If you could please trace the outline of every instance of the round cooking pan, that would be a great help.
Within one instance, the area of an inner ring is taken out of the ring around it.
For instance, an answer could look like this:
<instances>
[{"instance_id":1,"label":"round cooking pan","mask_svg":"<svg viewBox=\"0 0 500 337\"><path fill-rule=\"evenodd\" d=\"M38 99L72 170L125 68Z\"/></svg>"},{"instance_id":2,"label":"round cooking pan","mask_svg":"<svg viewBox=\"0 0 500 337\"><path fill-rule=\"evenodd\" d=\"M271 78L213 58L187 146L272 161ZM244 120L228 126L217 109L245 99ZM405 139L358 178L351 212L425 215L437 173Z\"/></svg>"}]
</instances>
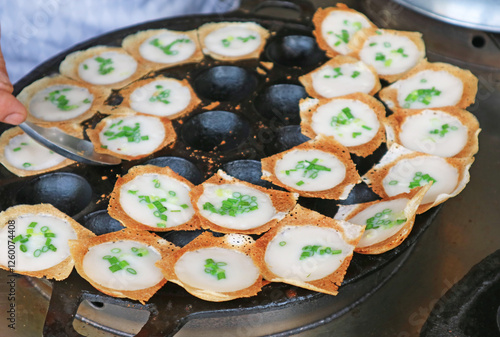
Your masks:
<instances>
[{"instance_id":1,"label":"round cooking pan","mask_svg":"<svg viewBox=\"0 0 500 337\"><path fill-rule=\"evenodd\" d=\"M260 180L260 158L282 151L308 139L300 134L297 102L307 95L297 79L328 60L313 40L311 19L314 9L309 2L249 1L238 11L222 15L190 16L149 22L111 32L81 43L45 62L15 84L15 94L35 80L57 72L60 63L68 53L98 45L120 46L123 38L140 30L165 28L182 31L194 29L205 23L225 21L253 21L273 32L259 61L274 62L272 69L258 72L259 60L226 63L206 58L201 62L158 71L154 73L180 79L187 78L202 100L201 108L219 100L218 108L210 110L200 108L173 122L178 138L174 148L162 150L144 159L124 163L118 167L97 167L79 164L33 178L17 178L1 167L0 200L2 209L21 203L51 203L99 235L120 229L121 225L107 216L105 209L117 175L125 174L130 167L146 163L162 166L167 165L197 185L221 168L238 178L266 186L266 182ZM412 233L399 247L381 255L361 255L355 253L337 297L278 283L268 284L257 296L220 303L207 302L192 296L175 284L168 283L144 305L134 301L112 298L97 291L74 271L66 280L52 283L52 293L43 333L48 336L79 336L72 323L82 300L98 308L114 305L148 312L149 317L137 336L171 336L186 325L186 336L261 335L285 336L324 324L350 310L369 296L396 272L410 252L412 246L433 220L439 207L417 217ZM300 197L299 204L330 216L335 214L338 202ZM356 186L344 204L364 202L378 199L365 184ZM386 150L384 145L368 158L353 157L361 175L377 162ZM296 19L275 19L254 12L272 7L299 13ZM160 235L181 247L200 233L196 232L173 232ZM78 314L78 318L113 334L126 336L131 334ZM120 91L114 91L107 103L113 106L121 102ZM85 123L88 127L95 124L104 116L99 114ZM0 133L8 127L2 124Z\"/></svg>"}]
</instances>

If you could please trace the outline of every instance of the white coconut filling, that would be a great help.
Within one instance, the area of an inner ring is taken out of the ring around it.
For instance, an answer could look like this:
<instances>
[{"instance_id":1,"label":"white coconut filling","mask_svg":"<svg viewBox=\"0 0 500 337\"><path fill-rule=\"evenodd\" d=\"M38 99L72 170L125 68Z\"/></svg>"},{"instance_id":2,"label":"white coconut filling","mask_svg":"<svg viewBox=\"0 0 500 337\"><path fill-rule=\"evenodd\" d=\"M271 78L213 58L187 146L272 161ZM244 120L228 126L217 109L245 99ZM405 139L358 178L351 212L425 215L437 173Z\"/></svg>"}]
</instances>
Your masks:
<instances>
[{"instance_id":1,"label":"white coconut filling","mask_svg":"<svg viewBox=\"0 0 500 337\"><path fill-rule=\"evenodd\" d=\"M388 33L384 33L381 35L375 35L368 38L365 42L359 54L361 60L367 64L372 65L379 75L394 75L403 73L414 67L419 61L421 54L414 42L405 36L401 36Z\"/></svg>"},{"instance_id":2,"label":"white coconut filling","mask_svg":"<svg viewBox=\"0 0 500 337\"><path fill-rule=\"evenodd\" d=\"M177 80L169 79L164 79L151 82L134 90L130 96L130 105L133 110L143 113L160 116L168 116L173 115L182 111L188 106L192 98L189 88L185 86Z\"/></svg>"},{"instance_id":3,"label":"white coconut filling","mask_svg":"<svg viewBox=\"0 0 500 337\"><path fill-rule=\"evenodd\" d=\"M140 116L132 116L128 117L106 119L106 125L99 134L101 145L111 151L122 154L132 156L142 155L154 152L161 144L165 138L165 130L163 125L156 117Z\"/></svg>"},{"instance_id":4,"label":"white coconut filling","mask_svg":"<svg viewBox=\"0 0 500 337\"><path fill-rule=\"evenodd\" d=\"M134 58L127 54L111 51L109 52L104 52L96 56L87 59L80 63L78 67L78 74L81 79L89 83L97 85L106 85L120 82L128 78L134 74L137 68L137 63Z\"/></svg>"},{"instance_id":5,"label":"white coconut filling","mask_svg":"<svg viewBox=\"0 0 500 337\"><path fill-rule=\"evenodd\" d=\"M145 174L136 177L132 180L121 187L119 201L122 208L131 218L145 225L157 228L168 228L177 226L185 223L191 219L194 214L189 195L190 188L185 184L173 178L164 175L156 174Z\"/></svg>"},{"instance_id":6,"label":"white coconut filling","mask_svg":"<svg viewBox=\"0 0 500 337\"><path fill-rule=\"evenodd\" d=\"M270 271L282 279L305 281L314 281L325 277L331 274L340 267L346 257L352 253L354 247L346 243L343 239L340 233L333 229L307 225L298 227L292 226L286 226L270 241L266 249L265 256L265 262Z\"/></svg>"},{"instance_id":7,"label":"white coconut filling","mask_svg":"<svg viewBox=\"0 0 500 337\"><path fill-rule=\"evenodd\" d=\"M208 291L221 292L231 292L243 290L253 285L257 280L260 275L259 270L250 257L238 251L224 248L212 247L187 252L181 256L174 266L174 270L176 275L180 281L188 286Z\"/></svg>"},{"instance_id":8,"label":"white coconut filling","mask_svg":"<svg viewBox=\"0 0 500 337\"><path fill-rule=\"evenodd\" d=\"M399 136L402 145L409 149L443 157L451 157L459 153L464 148L467 143L468 137L468 131L467 127L463 125L459 119L442 111L436 110L423 110L421 113L407 117L402 124Z\"/></svg>"},{"instance_id":9,"label":"white coconut filling","mask_svg":"<svg viewBox=\"0 0 500 337\"><path fill-rule=\"evenodd\" d=\"M380 124L374 111L366 104L359 101L347 99L337 99L318 107L312 118L312 122L311 126L316 134L323 134L328 136L332 136L343 145L347 147L358 146L367 143L372 140L379 130Z\"/></svg>"},{"instance_id":10,"label":"white coconut filling","mask_svg":"<svg viewBox=\"0 0 500 337\"><path fill-rule=\"evenodd\" d=\"M332 154L318 150L294 150L282 156L284 157L277 161L274 169L276 177L284 184L298 190L307 191L321 191L330 189L338 185L344 181L346 174L345 164Z\"/></svg>"},{"instance_id":11,"label":"white coconut filling","mask_svg":"<svg viewBox=\"0 0 500 337\"><path fill-rule=\"evenodd\" d=\"M66 158L55 153L49 149L39 144L27 135L23 133L10 139L8 144L4 149L4 155L9 164L18 169L30 171L47 170L63 162Z\"/></svg>"},{"instance_id":12,"label":"white coconut filling","mask_svg":"<svg viewBox=\"0 0 500 337\"><path fill-rule=\"evenodd\" d=\"M463 84L461 80L453 75L446 71L423 70L409 78L395 82L389 87L397 89L397 99L400 106L409 109L420 109L437 107L452 106L456 105L461 99L463 92Z\"/></svg>"},{"instance_id":13,"label":"white coconut filling","mask_svg":"<svg viewBox=\"0 0 500 337\"><path fill-rule=\"evenodd\" d=\"M374 88L376 79L374 75L366 65L362 61L355 63L346 63L335 67L329 66L324 67L312 73L312 84L315 91L320 95L326 98L336 97L358 92L364 93L368 94Z\"/></svg>"},{"instance_id":14,"label":"white coconut filling","mask_svg":"<svg viewBox=\"0 0 500 337\"><path fill-rule=\"evenodd\" d=\"M283 214L277 214L270 197L266 194L255 189L241 184L236 183L219 185L211 184L204 184L203 194L200 197L197 203L201 215L217 225L227 228L243 230L247 230L261 226L275 218L282 218Z\"/></svg>"},{"instance_id":15,"label":"white coconut filling","mask_svg":"<svg viewBox=\"0 0 500 337\"><path fill-rule=\"evenodd\" d=\"M166 64L173 63L177 63L185 60L192 56L196 49L196 45L187 35L171 32L165 32L153 36L143 42L139 48L140 55L145 59L153 62Z\"/></svg>"},{"instance_id":16,"label":"white coconut filling","mask_svg":"<svg viewBox=\"0 0 500 337\"><path fill-rule=\"evenodd\" d=\"M29 110L31 115L38 119L46 121L65 121L79 116L88 111L92 104L93 96L86 88L70 85L55 85L47 88L36 93L30 101Z\"/></svg>"},{"instance_id":17,"label":"white coconut filling","mask_svg":"<svg viewBox=\"0 0 500 337\"><path fill-rule=\"evenodd\" d=\"M335 10L330 13L321 23L321 34L331 48L337 52L344 55L348 54L352 51L347 45L354 33L360 30L371 26L369 21L361 14L347 11Z\"/></svg>"},{"instance_id":18,"label":"white coconut filling","mask_svg":"<svg viewBox=\"0 0 500 337\"><path fill-rule=\"evenodd\" d=\"M411 159L403 159L397 162L390 170L382 182L384 188L388 196L394 196L403 193L408 193L412 188L423 186L432 181L433 185L425 195L421 204L433 203L442 194L451 194L457 187L459 177L459 173L457 169L446 162L446 160L440 157L428 156L419 156Z\"/></svg>"},{"instance_id":19,"label":"white coconut filling","mask_svg":"<svg viewBox=\"0 0 500 337\"><path fill-rule=\"evenodd\" d=\"M231 25L231 26L224 27L213 31L207 35L204 41L206 47L209 51L220 55L232 57L247 55L258 49L261 43L261 38L260 34L253 30L243 27Z\"/></svg>"},{"instance_id":20,"label":"white coconut filling","mask_svg":"<svg viewBox=\"0 0 500 337\"><path fill-rule=\"evenodd\" d=\"M365 226L365 231L357 246L361 248L368 247L383 241L399 232L407 221L404 210L410 200L406 198L401 198L377 203L365 209L348 220L350 222L358 225Z\"/></svg>"},{"instance_id":21,"label":"white coconut filling","mask_svg":"<svg viewBox=\"0 0 500 337\"><path fill-rule=\"evenodd\" d=\"M68 222L64 220L48 214L26 214L13 219L15 223L15 233L9 232L9 226L3 227L0 231L0 239L1 245L4 249L0 249L0 265L8 266L8 260L12 261L12 254L15 261L14 271L38 271L47 269L56 266L70 256L68 240L78 239L76 233ZM15 253L10 252L11 242L15 243Z\"/></svg>"},{"instance_id":22,"label":"white coconut filling","mask_svg":"<svg viewBox=\"0 0 500 337\"><path fill-rule=\"evenodd\" d=\"M146 245L142 243L129 240L123 240L115 242L106 242L89 248L83 259L83 270L88 277L93 281L105 287L116 290L134 291L149 288L157 284L164 278L162 273L154 264L161 259L161 255L155 248Z\"/></svg>"}]
</instances>

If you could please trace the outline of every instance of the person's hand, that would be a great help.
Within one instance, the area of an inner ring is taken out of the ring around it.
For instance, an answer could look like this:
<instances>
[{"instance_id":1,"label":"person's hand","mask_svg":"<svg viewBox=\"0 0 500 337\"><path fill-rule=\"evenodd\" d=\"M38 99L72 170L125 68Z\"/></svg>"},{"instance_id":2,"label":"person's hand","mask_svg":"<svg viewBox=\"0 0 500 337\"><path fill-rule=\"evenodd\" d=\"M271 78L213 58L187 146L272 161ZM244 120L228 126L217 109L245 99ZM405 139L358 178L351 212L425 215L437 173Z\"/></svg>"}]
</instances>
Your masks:
<instances>
[{"instance_id":1,"label":"person's hand","mask_svg":"<svg viewBox=\"0 0 500 337\"><path fill-rule=\"evenodd\" d=\"M27 115L27 111L23 104L19 101L12 95L13 87L9 79L7 72L3 55L0 48L0 122L17 125L21 123L25 120Z\"/></svg>"}]
</instances>

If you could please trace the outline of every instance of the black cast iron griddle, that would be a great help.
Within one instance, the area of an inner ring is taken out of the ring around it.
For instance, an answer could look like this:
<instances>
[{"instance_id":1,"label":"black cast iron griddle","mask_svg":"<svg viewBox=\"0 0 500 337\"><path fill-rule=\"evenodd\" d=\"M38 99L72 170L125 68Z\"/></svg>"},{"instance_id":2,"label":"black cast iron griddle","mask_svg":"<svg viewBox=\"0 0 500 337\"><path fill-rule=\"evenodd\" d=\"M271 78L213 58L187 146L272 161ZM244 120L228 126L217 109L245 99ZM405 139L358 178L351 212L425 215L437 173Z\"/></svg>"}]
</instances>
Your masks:
<instances>
[{"instance_id":1,"label":"black cast iron griddle","mask_svg":"<svg viewBox=\"0 0 500 337\"><path fill-rule=\"evenodd\" d=\"M500 250L497 250L477 264L436 303L421 331L420 337L477 337L481 336L500 337Z\"/></svg>"},{"instance_id":2,"label":"black cast iron griddle","mask_svg":"<svg viewBox=\"0 0 500 337\"><path fill-rule=\"evenodd\" d=\"M224 21L254 21L273 32L261 57L261 61L274 62L274 67L263 75L255 71L259 64L256 60L235 62L230 64L206 58L203 62L158 71L150 76L160 74L179 79L187 78L202 101L202 105L186 116L172 122L179 138L173 148L164 149L144 159L124 163L118 167L98 167L78 164L36 177L19 178L0 167L0 193L3 197L0 201L1 210L17 204L51 203L99 235L121 229L121 225L106 214L108 198L118 175L123 175L133 166L148 163L163 166L167 165L197 185L221 168L235 177L268 187L271 183L260 180L260 158L282 151L308 140L300 133L298 107L298 101L307 96L297 77L316 68L327 60L323 52L319 50L311 33L313 28L310 19L314 7L301 0L297 5L285 4L289 8L302 9L304 16L298 20L273 19L242 10L224 15L194 16L154 21L115 31L84 42L42 64L15 85L15 94L34 81L57 72L59 64L68 53L98 45L120 46L123 38L140 30L164 28L181 31L194 29L205 23ZM257 296L220 303L207 302L190 295L177 285L169 283L155 294L145 306L130 300L112 298L97 291L74 271L67 280L53 283L53 289L44 329L44 336L78 336L72 325L79 304L85 299L95 302L108 303L150 311L150 317L138 336L171 336L193 317L217 317L256 312L265 312L321 300L331 296L279 283L267 285ZM436 208L417 217L412 233L399 247L380 255L355 255L345 277L343 285L361 282L373 282L367 286L376 290L380 283L377 278L367 281L368 276L380 270L406 251L430 224L440 208ZM300 198L298 203L332 217L337 209L336 201L305 198ZM364 183L356 186L344 204L364 202L378 198ZM377 162L386 150L383 144L374 154L364 159L353 156L361 175ZM173 232L158 234L181 247L201 232ZM122 101L118 91L114 91L107 103L114 106ZM95 125L104 115L98 115L86 122L87 126ZM215 101L221 101L215 109L208 110L201 108ZM1 125L0 132L4 132L8 125ZM310 327L323 323L318 321Z\"/></svg>"}]
</instances>

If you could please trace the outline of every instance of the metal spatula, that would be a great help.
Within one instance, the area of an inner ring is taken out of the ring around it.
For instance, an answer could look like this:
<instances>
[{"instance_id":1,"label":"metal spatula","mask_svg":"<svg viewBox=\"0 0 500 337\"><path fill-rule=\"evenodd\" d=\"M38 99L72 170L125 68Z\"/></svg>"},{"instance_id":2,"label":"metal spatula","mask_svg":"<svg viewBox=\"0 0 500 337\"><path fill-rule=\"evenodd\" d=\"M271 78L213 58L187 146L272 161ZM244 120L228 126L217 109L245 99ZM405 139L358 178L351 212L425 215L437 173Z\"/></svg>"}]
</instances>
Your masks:
<instances>
[{"instance_id":1,"label":"metal spatula","mask_svg":"<svg viewBox=\"0 0 500 337\"><path fill-rule=\"evenodd\" d=\"M56 128L46 128L38 126L30 122L24 122L18 126L27 134L36 141L55 152L69 159L92 165L117 165L121 163L121 159L115 157L110 155L95 153L93 144L91 142L77 138L67 134Z\"/></svg>"}]
</instances>

